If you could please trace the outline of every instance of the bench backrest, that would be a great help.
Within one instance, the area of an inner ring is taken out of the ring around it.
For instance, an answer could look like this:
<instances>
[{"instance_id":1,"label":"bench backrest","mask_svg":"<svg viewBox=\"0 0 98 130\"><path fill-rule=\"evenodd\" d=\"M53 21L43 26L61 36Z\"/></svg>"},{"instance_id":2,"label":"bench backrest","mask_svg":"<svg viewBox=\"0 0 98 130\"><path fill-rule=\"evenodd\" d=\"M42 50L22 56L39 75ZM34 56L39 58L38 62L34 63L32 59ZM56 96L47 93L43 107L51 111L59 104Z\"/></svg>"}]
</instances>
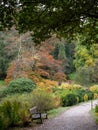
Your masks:
<instances>
[{"instance_id":1,"label":"bench backrest","mask_svg":"<svg viewBox=\"0 0 98 130\"><path fill-rule=\"evenodd\" d=\"M35 107L30 108L29 112L30 110L30 114L33 114L38 112L37 109L36 105Z\"/></svg>"}]
</instances>

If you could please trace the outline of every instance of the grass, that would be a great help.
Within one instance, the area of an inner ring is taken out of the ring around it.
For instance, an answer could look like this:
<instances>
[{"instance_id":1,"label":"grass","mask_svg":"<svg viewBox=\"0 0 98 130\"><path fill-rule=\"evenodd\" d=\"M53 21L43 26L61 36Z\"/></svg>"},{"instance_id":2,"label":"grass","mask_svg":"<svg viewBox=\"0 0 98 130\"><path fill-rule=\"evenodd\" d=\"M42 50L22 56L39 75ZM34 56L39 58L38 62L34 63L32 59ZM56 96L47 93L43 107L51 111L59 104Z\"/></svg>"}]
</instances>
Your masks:
<instances>
[{"instance_id":1,"label":"grass","mask_svg":"<svg viewBox=\"0 0 98 130\"><path fill-rule=\"evenodd\" d=\"M92 109L91 112L92 116L95 120L98 125L98 113L95 112L95 109Z\"/></svg>"},{"instance_id":2,"label":"grass","mask_svg":"<svg viewBox=\"0 0 98 130\"><path fill-rule=\"evenodd\" d=\"M53 118L59 115L68 109L70 107L61 107L53 109L49 111L48 110L49 118Z\"/></svg>"}]
</instances>

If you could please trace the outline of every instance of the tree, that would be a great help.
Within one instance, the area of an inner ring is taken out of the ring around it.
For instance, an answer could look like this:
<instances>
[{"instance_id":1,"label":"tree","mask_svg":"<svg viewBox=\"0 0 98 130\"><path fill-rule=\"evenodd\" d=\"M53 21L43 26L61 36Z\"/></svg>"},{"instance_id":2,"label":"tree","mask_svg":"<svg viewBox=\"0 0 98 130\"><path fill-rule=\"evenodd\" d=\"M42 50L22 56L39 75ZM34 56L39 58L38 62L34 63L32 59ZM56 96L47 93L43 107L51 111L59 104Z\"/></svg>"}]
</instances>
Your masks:
<instances>
[{"instance_id":1,"label":"tree","mask_svg":"<svg viewBox=\"0 0 98 130\"><path fill-rule=\"evenodd\" d=\"M61 0L63 1L57 0L32 0L5 0L1 0L0 3L0 30L4 29L5 28L11 28L14 24L19 31L20 32L32 31L33 39L34 41L39 42L40 40L44 40L50 36L51 36L51 34L55 33L59 36L64 36L62 37L69 36L73 36L73 34L77 32L80 33L88 32L90 40L97 40L95 36L97 31L98 31L98 21L97 23L98 15L98 1L96 0L80 0L82 1L74 0Z\"/></svg>"},{"instance_id":2,"label":"tree","mask_svg":"<svg viewBox=\"0 0 98 130\"><path fill-rule=\"evenodd\" d=\"M4 79L6 77L6 73L8 72L6 72L10 62L14 59L17 53L17 49L16 42L15 43L16 39L15 41L16 35L15 37L16 33L14 32L15 33L12 38L12 34L9 30L8 32L0 32L0 79ZM8 37L9 35L9 39ZM13 42L14 40L14 44Z\"/></svg>"},{"instance_id":3,"label":"tree","mask_svg":"<svg viewBox=\"0 0 98 130\"><path fill-rule=\"evenodd\" d=\"M96 44L93 40L91 45L89 41L89 45L85 43L88 43L86 41L86 37L87 36L87 39L88 37L89 36L79 35L81 36L77 36L77 41L75 51L75 60L74 61L76 69L80 67L87 66L85 67L91 66L95 64L95 60L98 59L98 53L97 49L98 51L98 47L97 42Z\"/></svg>"},{"instance_id":4,"label":"tree","mask_svg":"<svg viewBox=\"0 0 98 130\"><path fill-rule=\"evenodd\" d=\"M62 65L63 71L65 74L71 73L71 72L75 71L75 67L73 63L74 56L75 44L74 43L70 43L66 40L62 38L61 42L59 39L57 43L54 43L54 49L51 54L53 55L54 59L58 60L58 59L62 61Z\"/></svg>"},{"instance_id":5,"label":"tree","mask_svg":"<svg viewBox=\"0 0 98 130\"><path fill-rule=\"evenodd\" d=\"M71 73L75 71L74 59L75 55L75 43L73 43L73 42L69 44L68 42L66 43L65 44L66 56L68 60L68 66L66 66L66 73Z\"/></svg>"},{"instance_id":6,"label":"tree","mask_svg":"<svg viewBox=\"0 0 98 130\"><path fill-rule=\"evenodd\" d=\"M29 32L22 35L18 35L17 42L17 51L16 56L13 60L9 65L8 69L7 70L7 74L5 82L8 83L10 80L22 77L26 77L27 79L28 75L28 74L31 70L31 73L34 68L35 70L35 65L38 59L38 56L36 51L36 47L34 47L34 44L30 35L29 33ZM13 41L13 44L15 44L15 41ZM14 35L11 36L14 37ZM12 31L13 33L13 30Z\"/></svg>"},{"instance_id":7,"label":"tree","mask_svg":"<svg viewBox=\"0 0 98 130\"><path fill-rule=\"evenodd\" d=\"M53 79L54 74L59 71L62 71L62 61L54 59L55 58L51 55L51 51L52 53L54 49L53 45L53 41L46 40L46 41L42 43L42 45L39 50L39 54L40 58L39 64L37 66L40 73L38 74L41 74L42 77L44 77L48 78ZM43 74L45 75L42 75Z\"/></svg>"},{"instance_id":8,"label":"tree","mask_svg":"<svg viewBox=\"0 0 98 130\"><path fill-rule=\"evenodd\" d=\"M8 69L7 70L6 82L7 84L10 80L15 79L22 77L33 79L33 81L38 82L42 80L43 79L53 79L55 73L59 72L57 71L62 71L62 61L56 60L55 60L51 54L51 52L54 48L52 44L54 43L54 38L49 39L44 42L43 42L41 46L34 46L34 44L29 34L30 33L26 33L26 34L20 36L21 41L19 41L18 46L19 46L18 49L17 57L11 62Z\"/></svg>"},{"instance_id":9,"label":"tree","mask_svg":"<svg viewBox=\"0 0 98 130\"><path fill-rule=\"evenodd\" d=\"M5 49L6 43L4 43L4 42L0 40L0 79L4 78L6 76L6 72L8 65L9 60L6 53L5 54Z\"/></svg>"},{"instance_id":10,"label":"tree","mask_svg":"<svg viewBox=\"0 0 98 130\"><path fill-rule=\"evenodd\" d=\"M98 78L96 77L98 77L97 73L98 67L97 68L98 64L98 44L97 44L93 42L94 43L89 45L84 43L86 42L85 39L86 39L85 36L79 36L78 39L78 41L76 45L75 54L75 59L74 61L76 69L76 81L81 84L84 85L88 86L92 83L96 83L98 82Z\"/></svg>"}]
</instances>

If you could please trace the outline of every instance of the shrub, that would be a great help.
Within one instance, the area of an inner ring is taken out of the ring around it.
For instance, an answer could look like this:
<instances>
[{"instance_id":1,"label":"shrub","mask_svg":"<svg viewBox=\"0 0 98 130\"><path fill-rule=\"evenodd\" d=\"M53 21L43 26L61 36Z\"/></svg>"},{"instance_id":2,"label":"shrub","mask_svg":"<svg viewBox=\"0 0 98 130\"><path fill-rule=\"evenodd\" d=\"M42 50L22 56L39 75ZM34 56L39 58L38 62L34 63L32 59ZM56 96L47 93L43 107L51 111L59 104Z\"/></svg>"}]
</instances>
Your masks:
<instances>
[{"instance_id":1,"label":"shrub","mask_svg":"<svg viewBox=\"0 0 98 130\"><path fill-rule=\"evenodd\" d=\"M35 88L36 88L35 82L34 84L33 81L29 79L25 78L20 78L15 80L14 80L9 83L6 89L5 89L3 93L6 94L13 94L17 93L30 92Z\"/></svg>"},{"instance_id":2,"label":"shrub","mask_svg":"<svg viewBox=\"0 0 98 130\"><path fill-rule=\"evenodd\" d=\"M0 129L3 130L4 128L3 119L1 113L0 114Z\"/></svg>"},{"instance_id":3,"label":"shrub","mask_svg":"<svg viewBox=\"0 0 98 130\"><path fill-rule=\"evenodd\" d=\"M5 130L8 126L8 119L6 118L4 118L4 116L2 112L1 111L1 105L0 108L0 130Z\"/></svg>"},{"instance_id":4,"label":"shrub","mask_svg":"<svg viewBox=\"0 0 98 130\"><path fill-rule=\"evenodd\" d=\"M80 89L81 90L77 90L75 94L79 97L79 102L81 102L85 101L85 100L84 96L87 95L88 97L87 96L88 100L94 99L93 98L93 93L92 92L88 90Z\"/></svg>"},{"instance_id":5,"label":"shrub","mask_svg":"<svg viewBox=\"0 0 98 130\"><path fill-rule=\"evenodd\" d=\"M40 82L36 84L41 88L48 88L52 90L56 85L57 87L57 82L52 80L43 80Z\"/></svg>"},{"instance_id":6,"label":"shrub","mask_svg":"<svg viewBox=\"0 0 98 130\"><path fill-rule=\"evenodd\" d=\"M53 108L53 102L54 98L52 94L52 93L49 92L45 90L37 89L35 90L34 90L32 94L33 94L33 96L32 103L33 101L33 106L37 106L38 110L42 112L42 111L47 110L51 110L49 109Z\"/></svg>"},{"instance_id":7,"label":"shrub","mask_svg":"<svg viewBox=\"0 0 98 130\"><path fill-rule=\"evenodd\" d=\"M12 126L16 125L19 121L19 119L18 112L20 107L20 103L16 101L11 101L13 102L9 101L5 101L4 103L3 101L2 108L2 112L4 116L5 119L8 119L8 126Z\"/></svg>"},{"instance_id":8,"label":"shrub","mask_svg":"<svg viewBox=\"0 0 98 130\"><path fill-rule=\"evenodd\" d=\"M0 130L4 130L4 123L3 118L0 112Z\"/></svg>"},{"instance_id":9,"label":"shrub","mask_svg":"<svg viewBox=\"0 0 98 130\"><path fill-rule=\"evenodd\" d=\"M7 128L10 126L15 126L24 125L28 125L29 121L29 117L30 117L28 109L28 106L24 104L19 101L14 99L14 101L12 98L8 100L4 100L1 105L0 110L0 130L4 130L2 129Z\"/></svg>"},{"instance_id":10,"label":"shrub","mask_svg":"<svg viewBox=\"0 0 98 130\"><path fill-rule=\"evenodd\" d=\"M77 96L74 94L70 94L72 93L68 94L64 97L63 96L62 103L63 101L63 106L71 106L76 104L77 102Z\"/></svg>"},{"instance_id":11,"label":"shrub","mask_svg":"<svg viewBox=\"0 0 98 130\"><path fill-rule=\"evenodd\" d=\"M86 93L88 96L88 100L92 100L94 97L94 96L93 92L89 91L86 91Z\"/></svg>"},{"instance_id":12,"label":"shrub","mask_svg":"<svg viewBox=\"0 0 98 130\"><path fill-rule=\"evenodd\" d=\"M66 77L68 77L62 72L59 72L55 73L55 74L53 78L55 80L59 82L60 83L64 81L66 81Z\"/></svg>"},{"instance_id":13,"label":"shrub","mask_svg":"<svg viewBox=\"0 0 98 130\"><path fill-rule=\"evenodd\" d=\"M78 84L71 84L67 83L63 83L58 87L65 89L73 90L77 90L82 88L83 87Z\"/></svg>"},{"instance_id":14,"label":"shrub","mask_svg":"<svg viewBox=\"0 0 98 130\"><path fill-rule=\"evenodd\" d=\"M98 85L94 85L90 87L90 91L94 93L98 93Z\"/></svg>"}]
</instances>

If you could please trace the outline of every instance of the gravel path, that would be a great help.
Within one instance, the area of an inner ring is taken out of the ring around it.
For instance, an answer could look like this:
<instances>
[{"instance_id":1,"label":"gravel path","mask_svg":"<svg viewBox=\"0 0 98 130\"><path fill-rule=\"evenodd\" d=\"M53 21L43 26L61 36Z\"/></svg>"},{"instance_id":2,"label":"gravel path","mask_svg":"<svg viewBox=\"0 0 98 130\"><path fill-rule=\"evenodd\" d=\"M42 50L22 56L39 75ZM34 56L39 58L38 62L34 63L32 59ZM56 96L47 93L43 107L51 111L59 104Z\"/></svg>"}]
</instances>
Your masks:
<instances>
[{"instance_id":1,"label":"gravel path","mask_svg":"<svg viewBox=\"0 0 98 130\"><path fill-rule=\"evenodd\" d=\"M50 119L46 120L43 124L39 126L34 128L33 130L98 130L98 126L96 124L94 120L91 116L89 112L91 108L91 102L87 102L89 103L85 103L78 105L80 106L75 106L66 111L57 117L53 118L55 119ZM95 105L97 101L93 101L93 105Z\"/></svg>"}]
</instances>

